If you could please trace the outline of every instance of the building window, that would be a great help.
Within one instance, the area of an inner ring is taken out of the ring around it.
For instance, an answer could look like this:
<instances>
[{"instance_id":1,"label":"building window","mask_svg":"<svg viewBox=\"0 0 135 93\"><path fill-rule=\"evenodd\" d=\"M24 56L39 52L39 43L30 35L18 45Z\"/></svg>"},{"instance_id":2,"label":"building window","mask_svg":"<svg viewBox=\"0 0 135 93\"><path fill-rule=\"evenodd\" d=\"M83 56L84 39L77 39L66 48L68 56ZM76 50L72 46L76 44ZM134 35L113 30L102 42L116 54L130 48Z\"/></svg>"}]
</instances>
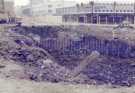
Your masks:
<instances>
[{"instance_id":1,"label":"building window","mask_svg":"<svg viewBox=\"0 0 135 93\"><path fill-rule=\"evenodd\" d=\"M102 12L99 10L95 10L95 12Z\"/></svg>"},{"instance_id":2,"label":"building window","mask_svg":"<svg viewBox=\"0 0 135 93\"><path fill-rule=\"evenodd\" d=\"M48 10L48 13L52 13L52 10Z\"/></svg>"},{"instance_id":3,"label":"building window","mask_svg":"<svg viewBox=\"0 0 135 93\"><path fill-rule=\"evenodd\" d=\"M132 12L129 10L127 10L127 12Z\"/></svg>"},{"instance_id":4,"label":"building window","mask_svg":"<svg viewBox=\"0 0 135 93\"><path fill-rule=\"evenodd\" d=\"M110 10L110 12L113 12L113 10Z\"/></svg>"},{"instance_id":5,"label":"building window","mask_svg":"<svg viewBox=\"0 0 135 93\"><path fill-rule=\"evenodd\" d=\"M53 5L48 5L49 8L53 7L51 6Z\"/></svg>"},{"instance_id":6,"label":"building window","mask_svg":"<svg viewBox=\"0 0 135 93\"><path fill-rule=\"evenodd\" d=\"M119 10L116 10L116 12L119 12Z\"/></svg>"},{"instance_id":7,"label":"building window","mask_svg":"<svg viewBox=\"0 0 135 93\"><path fill-rule=\"evenodd\" d=\"M132 9L131 12L134 12Z\"/></svg>"},{"instance_id":8,"label":"building window","mask_svg":"<svg viewBox=\"0 0 135 93\"><path fill-rule=\"evenodd\" d=\"M63 5L59 4L56 6L60 7Z\"/></svg>"},{"instance_id":9,"label":"building window","mask_svg":"<svg viewBox=\"0 0 135 93\"><path fill-rule=\"evenodd\" d=\"M122 12L122 10L119 11Z\"/></svg>"},{"instance_id":10,"label":"building window","mask_svg":"<svg viewBox=\"0 0 135 93\"><path fill-rule=\"evenodd\" d=\"M109 12L109 10L106 10L106 12Z\"/></svg>"}]
</instances>

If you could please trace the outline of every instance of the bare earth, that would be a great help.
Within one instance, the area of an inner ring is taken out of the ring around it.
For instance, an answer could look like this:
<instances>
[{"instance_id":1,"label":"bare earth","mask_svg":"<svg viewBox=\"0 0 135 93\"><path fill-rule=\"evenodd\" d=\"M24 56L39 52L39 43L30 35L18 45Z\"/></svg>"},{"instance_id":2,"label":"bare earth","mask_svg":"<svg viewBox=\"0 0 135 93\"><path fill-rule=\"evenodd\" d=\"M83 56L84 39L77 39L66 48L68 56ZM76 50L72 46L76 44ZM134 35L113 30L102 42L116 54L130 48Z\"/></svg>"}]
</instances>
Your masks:
<instances>
[{"instance_id":1,"label":"bare earth","mask_svg":"<svg viewBox=\"0 0 135 93\"><path fill-rule=\"evenodd\" d=\"M85 85L72 85L60 83L55 84L46 82L36 82L27 80L27 76L25 76L25 71L23 67L21 67L13 62L9 62L5 60L1 59L0 60L0 93L135 93L135 87L125 87L119 88L121 87L115 88L114 88L107 86L103 86ZM129 42L135 44L134 39L134 34L135 32L129 33L125 31L123 34L125 35L123 35L117 36L126 41L131 41ZM105 34L101 34L100 30L102 31L103 28L98 31L95 32L93 31L89 34L95 35L95 34L100 36L101 35L103 37L107 35ZM108 31L106 31L109 37L109 34L111 38L112 33ZM126 35L130 38L125 39ZM118 32L121 34L122 34L122 32ZM93 30L94 28L90 28ZM6 67L3 67L4 66Z\"/></svg>"},{"instance_id":2,"label":"bare earth","mask_svg":"<svg viewBox=\"0 0 135 93\"><path fill-rule=\"evenodd\" d=\"M41 82L37 82L39 83L32 81L28 80L24 73L25 70L21 67L13 62L14 61L9 61L2 59L0 61L0 93L135 93L135 87L125 87L119 88L121 87L114 88L107 86L103 86L85 85L77 85L69 84L59 83L53 84L55 83ZM5 66L3 69L2 66Z\"/></svg>"},{"instance_id":3,"label":"bare earth","mask_svg":"<svg viewBox=\"0 0 135 93\"><path fill-rule=\"evenodd\" d=\"M2 79L1 77L0 82L0 93L135 93L135 89L134 87L130 88L115 88L113 89L108 87L102 86L98 87L94 86L80 85L69 85L59 84L43 83L37 83L29 81L24 80L6 79Z\"/></svg>"}]
</instances>

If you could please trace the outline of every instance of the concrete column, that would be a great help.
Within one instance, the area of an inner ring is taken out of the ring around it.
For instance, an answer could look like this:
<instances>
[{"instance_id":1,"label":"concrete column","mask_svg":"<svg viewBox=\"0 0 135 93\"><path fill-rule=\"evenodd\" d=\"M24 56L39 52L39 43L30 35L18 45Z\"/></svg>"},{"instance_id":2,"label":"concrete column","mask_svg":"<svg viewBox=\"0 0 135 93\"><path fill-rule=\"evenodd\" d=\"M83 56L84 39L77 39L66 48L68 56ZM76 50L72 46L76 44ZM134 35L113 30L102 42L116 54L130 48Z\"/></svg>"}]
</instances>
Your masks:
<instances>
[{"instance_id":1,"label":"concrete column","mask_svg":"<svg viewBox=\"0 0 135 93\"><path fill-rule=\"evenodd\" d=\"M74 15L71 15L71 22L74 22Z\"/></svg>"},{"instance_id":2,"label":"concrete column","mask_svg":"<svg viewBox=\"0 0 135 93\"><path fill-rule=\"evenodd\" d=\"M99 18L97 14L97 24L99 24Z\"/></svg>"},{"instance_id":3,"label":"concrete column","mask_svg":"<svg viewBox=\"0 0 135 93\"><path fill-rule=\"evenodd\" d=\"M86 23L88 23L88 16L86 14Z\"/></svg>"},{"instance_id":4,"label":"concrete column","mask_svg":"<svg viewBox=\"0 0 135 93\"><path fill-rule=\"evenodd\" d=\"M127 20L129 23L129 16L127 16Z\"/></svg>"},{"instance_id":5,"label":"concrete column","mask_svg":"<svg viewBox=\"0 0 135 93\"><path fill-rule=\"evenodd\" d=\"M74 16L74 22L77 22L78 20L77 16L75 14Z\"/></svg>"},{"instance_id":6,"label":"concrete column","mask_svg":"<svg viewBox=\"0 0 135 93\"><path fill-rule=\"evenodd\" d=\"M115 19L113 15L113 24L115 24Z\"/></svg>"},{"instance_id":7,"label":"concrete column","mask_svg":"<svg viewBox=\"0 0 135 93\"><path fill-rule=\"evenodd\" d=\"M120 24L122 22L122 18L120 16Z\"/></svg>"},{"instance_id":8,"label":"concrete column","mask_svg":"<svg viewBox=\"0 0 135 93\"><path fill-rule=\"evenodd\" d=\"M72 15L70 15L70 22L72 22Z\"/></svg>"},{"instance_id":9,"label":"concrete column","mask_svg":"<svg viewBox=\"0 0 135 93\"><path fill-rule=\"evenodd\" d=\"M71 19L69 14L67 21L70 22L71 20Z\"/></svg>"},{"instance_id":10,"label":"concrete column","mask_svg":"<svg viewBox=\"0 0 135 93\"><path fill-rule=\"evenodd\" d=\"M72 16L70 14L70 22L72 22Z\"/></svg>"},{"instance_id":11,"label":"concrete column","mask_svg":"<svg viewBox=\"0 0 135 93\"><path fill-rule=\"evenodd\" d=\"M108 22L107 15L105 18L105 24L109 23Z\"/></svg>"},{"instance_id":12,"label":"concrete column","mask_svg":"<svg viewBox=\"0 0 135 93\"><path fill-rule=\"evenodd\" d=\"M98 20L98 15L96 15L97 23L98 24L99 23Z\"/></svg>"},{"instance_id":13,"label":"concrete column","mask_svg":"<svg viewBox=\"0 0 135 93\"><path fill-rule=\"evenodd\" d=\"M84 16L84 23L87 23L87 19L85 15Z\"/></svg>"},{"instance_id":14,"label":"concrete column","mask_svg":"<svg viewBox=\"0 0 135 93\"><path fill-rule=\"evenodd\" d=\"M87 15L87 23L91 23L90 22L91 18L90 20L90 15Z\"/></svg>"},{"instance_id":15,"label":"concrete column","mask_svg":"<svg viewBox=\"0 0 135 93\"><path fill-rule=\"evenodd\" d=\"M72 15L72 22L75 22L74 15Z\"/></svg>"},{"instance_id":16,"label":"concrete column","mask_svg":"<svg viewBox=\"0 0 135 93\"><path fill-rule=\"evenodd\" d=\"M93 22L93 15L91 15L91 25Z\"/></svg>"},{"instance_id":17,"label":"concrete column","mask_svg":"<svg viewBox=\"0 0 135 93\"><path fill-rule=\"evenodd\" d=\"M99 23L100 25L100 14L98 17Z\"/></svg>"},{"instance_id":18,"label":"concrete column","mask_svg":"<svg viewBox=\"0 0 135 93\"><path fill-rule=\"evenodd\" d=\"M78 22L78 18L75 14L75 22Z\"/></svg>"},{"instance_id":19,"label":"concrete column","mask_svg":"<svg viewBox=\"0 0 135 93\"><path fill-rule=\"evenodd\" d=\"M75 17L76 18L76 22L79 23L79 18L77 14Z\"/></svg>"},{"instance_id":20,"label":"concrete column","mask_svg":"<svg viewBox=\"0 0 135 93\"><path fill-rule=\"evenodd\" d=\"M134 17L134 25L135 23L135 15Z\"/></svg>"}]
</instances>

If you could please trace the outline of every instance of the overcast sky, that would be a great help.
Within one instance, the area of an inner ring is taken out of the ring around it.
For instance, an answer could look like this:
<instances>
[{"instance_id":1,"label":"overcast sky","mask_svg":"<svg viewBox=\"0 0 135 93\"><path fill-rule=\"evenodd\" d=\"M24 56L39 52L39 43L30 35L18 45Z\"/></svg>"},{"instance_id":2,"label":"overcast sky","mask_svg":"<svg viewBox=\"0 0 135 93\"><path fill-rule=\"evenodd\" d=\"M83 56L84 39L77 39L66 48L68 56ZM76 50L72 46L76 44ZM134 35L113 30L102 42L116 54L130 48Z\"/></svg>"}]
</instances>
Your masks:
<instances>
[{"instance_id":1,"label":"overcast sky","mask_svg":"<svg viewBox=\"0 0 135 93\"><path fill-rule=\"evenodd\" d=\"M129 2L134 2L135 0L75 0L73 1L81 2L85 2L86 3L90 1L101 2L111 2L115 1L120 2L126 2L131 3ZM13 0L15 1L15 5L24 5L29 3L29 0ZM74 0L70 0L68 1L72 1Z\"/></svg>"}]
</instances>

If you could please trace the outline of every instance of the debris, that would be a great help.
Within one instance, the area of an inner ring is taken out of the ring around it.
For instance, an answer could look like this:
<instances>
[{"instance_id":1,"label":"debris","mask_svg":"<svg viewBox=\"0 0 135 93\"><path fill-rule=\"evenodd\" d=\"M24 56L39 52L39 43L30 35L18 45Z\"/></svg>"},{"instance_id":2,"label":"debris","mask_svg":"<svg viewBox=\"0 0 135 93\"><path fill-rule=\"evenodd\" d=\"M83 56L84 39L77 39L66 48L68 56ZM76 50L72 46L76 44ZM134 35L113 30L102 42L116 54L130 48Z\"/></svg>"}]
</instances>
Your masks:
<instances>
[{"instance_id":1,"label":"debris","mask_svg":"<svg viewBox=\"0 0 135 93\"><path fill-rule=\"evenodd\" d=\"M44 81L55 82L55 83L59 82L63 82L85 84L109 84L123 86L130 86L135 84L134 78L135 76L134 72L135 68L133 64L131 66L130 62L132 59L132 63L133 62L135 55L135 51L134 46L132 46L120 40L111 40L101 39L101 40L94 36L86 34L84 34L74 39L73 40L74 35L70 37L70 35L67 40L66 40L66 36L69 35L68 29L66 29L59 27L43 26L45 27L17 27L8 32L0 32L0 35L2 39L0 41L0 57L3 57L4 59L16 61L14 62L25 68L25 73L29 78L30 79L36 81ZM58 36L59 31L61 32L68 33L63 35L62 38L64 39L67 41L65 43L64 40L60 40L59 34ZM75 34L76 37L79 34ZM100 59L101 60L96 60L96 59ZM36 36L36 38L33 37ZM126 60L129 59L128 61Z\"/></svg>"},{"instance_id":2,"label":"debris","mask_svg":"<svg viewBox=\"0 0 135 93\"><path fill-rule=\"evenodd\" d=\"M81 62L80 63L76 68L75 66L75 68L72 72L72 77L75 77L81 73L81 71L83 71L86 67L100 56L99 52L95 51L92 52L92 53Z\"/></svg>"}]
</instances>

